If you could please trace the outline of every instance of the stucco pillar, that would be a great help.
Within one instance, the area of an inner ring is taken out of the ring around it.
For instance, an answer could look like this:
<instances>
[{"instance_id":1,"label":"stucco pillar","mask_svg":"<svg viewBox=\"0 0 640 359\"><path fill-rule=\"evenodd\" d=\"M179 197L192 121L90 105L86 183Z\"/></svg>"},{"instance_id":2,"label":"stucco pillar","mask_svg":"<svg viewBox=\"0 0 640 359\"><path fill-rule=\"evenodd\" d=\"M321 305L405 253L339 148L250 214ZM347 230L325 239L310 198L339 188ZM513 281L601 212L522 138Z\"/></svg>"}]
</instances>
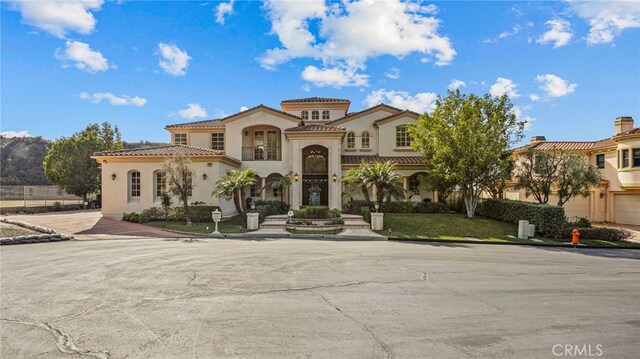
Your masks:
<instances>
[{"instance_id":1,"label":"stucco pillar","mask_svg":"<svg viewBox=\"0 0 640 359\"><path fill-rule=\"evenodd\" d=\"M261 177L261 200L264 201L266 200L266 187L265 189L266 183L266 177Z\"/></svg>"},{"instance_id":2,"label":"stucco pillar","mask_svg":"<svg viewBox=\"0 0 640 359\"><path fill-rule=\"evenodd\" d=\"M410 199L409 186L409 177L405 176L403 180L403 188L405 191L405 201L407 201Z\"/></svg>"},{"instance_id":3,"label":"stucco pillar","mask_svg":"<svg viewBox=\"0 0 640 359\"><path fill-rule=\"evenodd\" d=\"M299 141L292 140L289 147L290 149L289 157L291 162L291 170L294 175L298 175L299 178L297 182L293 177L292 185L290 189L291 197L291 209L300 209L301 203L302 203L301 199L302 183L301 184L302 176L302 153Z\"/></svg>"},{"instance_id":4,"label":"stucco pillar","mask_svg":"<svg viewBox=\"0 0 640 359\"><path fill-rule=\"evenodd\" d=\"M328 148L329 154L328 179L329 183L328 188L329 188L328 201L329 208L341 208L341 181L342 177L341 172L341 162L340 143L337 141L333 141ZM336 174L337 178L336 182L333 182L332 175Z\"/></svg>"}]
</instances>

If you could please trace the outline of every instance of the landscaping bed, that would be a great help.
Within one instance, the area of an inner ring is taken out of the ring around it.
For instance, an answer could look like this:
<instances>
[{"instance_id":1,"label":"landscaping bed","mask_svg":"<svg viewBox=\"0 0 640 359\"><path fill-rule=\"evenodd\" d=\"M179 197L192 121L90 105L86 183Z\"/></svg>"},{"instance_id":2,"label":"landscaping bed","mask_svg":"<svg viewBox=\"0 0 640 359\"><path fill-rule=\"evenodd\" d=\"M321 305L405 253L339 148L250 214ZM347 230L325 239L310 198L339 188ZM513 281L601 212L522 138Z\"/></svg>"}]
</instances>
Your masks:
<instances>
[{"instance_id":1,"label":"landscaping bed","mask_svg":"<svg viewBox=\"0 0 640 359\"><path fill-rule=\"evenodd\" d=\"M146 222L141 224L154 227L159 228L182 232L191 233L207 234L212 233L215 229L215 222L199 222L195 223L191 226L187 226L183 222L165 221L153 221L151 222ZM229 219L223 220L218 223L218 231L222 233L244 233L251 232L242 223L240 216L236 216Z\"/></svg>"}]
</instances>

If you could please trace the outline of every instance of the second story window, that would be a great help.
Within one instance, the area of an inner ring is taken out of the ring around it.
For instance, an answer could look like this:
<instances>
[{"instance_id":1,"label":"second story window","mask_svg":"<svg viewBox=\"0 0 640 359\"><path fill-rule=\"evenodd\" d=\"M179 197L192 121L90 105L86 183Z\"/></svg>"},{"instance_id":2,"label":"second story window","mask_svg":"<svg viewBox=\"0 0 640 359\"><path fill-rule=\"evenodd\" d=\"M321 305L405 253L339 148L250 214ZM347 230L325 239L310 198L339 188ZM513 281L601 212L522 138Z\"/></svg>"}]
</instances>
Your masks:
<instances>
[{"instance_id":1,"label":"second story window","mask_svg":"<svg viewBox=\"0 0 640 359\"><path fill-rule=\"evenodd\" d=\"M330 118L330 112L328 110L324 110L322 113L322 119L325 120L329 120Z\"/></svg>"},{"instance_id":2,"label":"second story window","mask_svg":"<svg viewBox=\"0 0 640 359\"><path fill-rule=\"evenodd\" d=\"M632 166L635 167L640 167L640 148L636 148L632 150Z\"/></svg>"},{"instance_id":3,"label":"second story window","mask_svg":"<svg viewBox=\"0 0 640 359\"><path fill-rule=\"evenodd\" d=\"M319 111L315 110L313 111L312 112L312 120L319 120Z\"/></svg>"},{"instance_id":4,"label":"second story window","mask_svg":"<svg viewBox=\"0 0 640 359\"><path fill-rule=\"evenodd\" d=\"M620 152L620 164L621 164L620 168L624 168L629 167L629 150L627 149L625 149Z\"/></svg>"},{"instance_id":5,"label":"second story window","mask_svg":"<svg viewBox=\"0 0 640 359\"><path fill-rule=\"evenodd\" d=\"M605 168L605 155L603 154L600 154L596 155L596 164L597 168L601 169Z\"/></svg>"},{"instance_id":6,"label":"second story window","mask_svg":"<svg viewBox=\"0 0 640 359\"><path fill-rule=\"evenodd\" d=\"M370 137L368 132L364 132L362 133L361 142L361 148L364 149L369 149L370 147Z\"/></svg>"},{"instance_id":7,"label":"second story window","mask_svg":"<svg viewBox=\"0 0 640 359\"><path fill-rule=\"evenodd\" d=\"M350 149L354 149L355 147L355 136L353 132L349 132L347 135L346 139L347 143L347 148Z\"/></svg>"},{"instance_id":8,"label":"second story window","mask_svg":"<svg viewBox=\"0 0 640 359\"><path fill-rule=\"evenodd\" d=\"M224 133L212 133L211 148L214 150L224 151Z\"/></svg>"},{"instance_id":9,"label":"second story window","mask_svg":"<svg viewBox=\"0 0 640 359\"><path fill-rule=\"evenodd\" d=\"M175 134L174 135L174 144L179 145L187 145L187 134L185 133L177 133Z\"/></svg>"},{"instance_id":10,"label":"second story window","mask_svg":"<svg viewBox=\"0 0 640 359\"><path fill-rule=\"evenodd\" d=\"M408 132L408 129L406 125L396 126L396 147L410 147L411 145L411 138Z\"/></svg>"},{"instance_id":11,"label":"second story window","mask_svg":"<svg viewBox=\"0 0 640 359\"><path fill-rule=\"evenodd\" d=\"M301 114L301 119L303 120L307 120L309 119L309 115L308 111L302 111Z\"/></svg>"}]
</instances>

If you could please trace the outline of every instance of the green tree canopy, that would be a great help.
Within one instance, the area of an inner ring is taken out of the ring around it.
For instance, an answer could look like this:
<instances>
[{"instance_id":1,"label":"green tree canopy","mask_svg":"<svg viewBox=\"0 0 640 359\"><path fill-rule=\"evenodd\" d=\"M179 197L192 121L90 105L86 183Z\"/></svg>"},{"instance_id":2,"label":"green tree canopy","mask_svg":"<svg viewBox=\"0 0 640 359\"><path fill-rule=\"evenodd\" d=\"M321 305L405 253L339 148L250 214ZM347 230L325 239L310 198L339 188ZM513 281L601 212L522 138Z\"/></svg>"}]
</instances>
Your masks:
<instances>
[{"instance_id":1,"label":"green tree canopy","mask_svg":"<svg viewBox=\"0 0 640 359\"><path fill-rule=\"evenodd\" d=\"M100 170L96 161L90 158L95 152L122 149L121 135L117 127L112 127L108 122L104 122L101 126L97 124L91 124L81 132L76 133L69 137L62 137L53 143L44 159L43 164L46 177L53 183L61 187L67 192L81 197L86 201L88 194L100 191Z\"/></svg>"},{"instance_id":2,"label":"green tree canopy","mask_svg":"<svg viewBox=\"0 0 640 359\"><path fill-rule=\"evenodd\" d=\"M528 149L521 158L516 175L515 189L524 189L527 195L533 195L537 202L547 204L555 186L558 199L557 205L562 206L570 199L579 195L587 198L591 188L600 184L601 175L597 168L580 155L554 149L549 151L537 151L533 149Z\"/></svg>"},{"instance_id":3,"label":"green tree canopy","mask_svg":"<svg viewBox=\"0 0 640 359\"><path fill-rule=\"evenodd\" d=\"M245 170L233 170L228 172L215 183L215 191L211 194L220 197L229 197L233 198L234 205L243 222L246 223L245 192L245 188L256 183L257 171L251 167Z\"/></svg>"},{"instance_id":4,"label":"green tree canopy","mask_svg":"<svg viewBox=\"0 0 640 359\"><path fill-rule=\"evenodd\" d=\"M350 169L341 181L351 186L359 187L371 210L375 210L375 204L377 204L379 209L383 211L392 198L403 199L405 192L402 186L403 177L396 169L395 163L391 161L367 163L363 161L358 168ZM373 188L375 185L376 190L374 203L370 200L372 196L369 192L369 188Z\"/></svg>"},{"instance_id":5,"label":"green tree canopy","mask_svg":"<svg viewBox=\"0 0 640 359\"><path fill-rule=\"evenodd\" d=\"M492 97L488 94L480 97L473 94L464 95L457 90L448 92L447 97L437 99L433 112L423 114L418 120L417 124L408 128L412 139L412 146L426 158L427 178L433 187L439 187L438 182L455 183L462 192L468 217L473 219L478 199L482 191L495 176L496 169L502 167L501 162L505 160L503 155L513 144L521 139L525 122L518 120L513 111L513 105L508 96Z\"/></svg>"}]
</instances>

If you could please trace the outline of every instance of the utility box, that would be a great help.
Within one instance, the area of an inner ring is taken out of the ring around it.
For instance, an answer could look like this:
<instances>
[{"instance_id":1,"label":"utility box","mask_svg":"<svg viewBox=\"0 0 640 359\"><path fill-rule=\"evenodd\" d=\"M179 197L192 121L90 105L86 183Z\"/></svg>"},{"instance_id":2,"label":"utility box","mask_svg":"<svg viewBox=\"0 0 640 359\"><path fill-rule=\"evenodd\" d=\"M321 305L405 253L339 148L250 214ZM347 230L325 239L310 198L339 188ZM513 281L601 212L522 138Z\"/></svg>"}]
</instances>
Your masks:
<instances>
[{"instance_id":1,"label":"utility box","mask_svg":"<svg viewBox=\"0 0 640 359\"><path fill-rule=\"evenodd\" d=\"M518 225L518 238L524 239L528 239L530 230L529 227L529 222L525 220L519 220Z\"/></svg>"},{"instance_id":2,"label":"utility box","mask_svg":"<svg viewBox=\"0 0 640 359\"><path fill-rule=\"evenodd\" d=\"M247 229L251 230L255 230L259 229L259 213L247 213Z\"/></svg>"},{"instance_id":3,"label":"utility box","mask_svg":"<svg viewBox=\"0 0 640 359\"><path fill-rule=\"evenodd\" d=\"M376 213L371 213L371 229L375 231L376 230L383 230L383 219L384 213L374 212Z\"/></svg>"}]
</instances>

